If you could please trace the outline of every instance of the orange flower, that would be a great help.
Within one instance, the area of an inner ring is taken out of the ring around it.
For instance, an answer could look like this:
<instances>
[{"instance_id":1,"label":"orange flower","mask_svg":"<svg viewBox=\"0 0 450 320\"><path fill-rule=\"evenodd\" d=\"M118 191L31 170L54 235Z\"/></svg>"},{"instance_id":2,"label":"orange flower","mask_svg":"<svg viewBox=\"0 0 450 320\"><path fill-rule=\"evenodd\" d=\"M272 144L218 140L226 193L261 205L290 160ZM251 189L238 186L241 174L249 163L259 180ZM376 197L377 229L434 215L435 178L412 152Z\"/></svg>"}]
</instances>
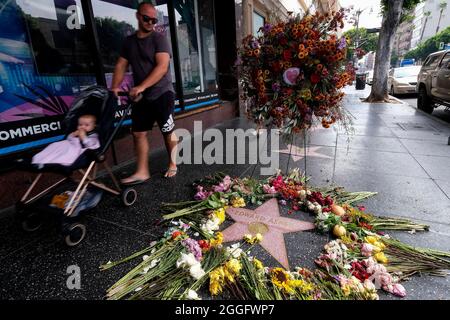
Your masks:
<instances>
[{"instance_id":1,"label":"orange flower","mask_svg":"<svg viewBox=\"0 0 450 320\"><path fill-rule=\"evenodd\" d=\"M174 231L172 234L172 239L175 240L175 239L183 234L183 232L179 231Z\"/></svg>"}]
</instances>

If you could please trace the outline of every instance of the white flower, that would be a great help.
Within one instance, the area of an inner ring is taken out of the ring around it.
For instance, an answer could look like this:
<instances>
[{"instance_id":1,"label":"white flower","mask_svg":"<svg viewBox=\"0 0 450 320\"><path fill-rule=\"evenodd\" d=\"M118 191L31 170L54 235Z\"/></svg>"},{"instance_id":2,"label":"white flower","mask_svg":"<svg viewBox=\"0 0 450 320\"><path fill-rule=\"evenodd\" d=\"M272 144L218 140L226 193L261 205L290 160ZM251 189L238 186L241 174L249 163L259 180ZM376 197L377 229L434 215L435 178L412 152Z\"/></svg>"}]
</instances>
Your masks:
<instances>
[{"instance_id":1,"label":"white flower","mask_svg":"<svg viewBox=\"0 0 450 320\"><path fill-rule=\"evenodd\" d=\"M139 287L134 290L137 292L139 291L142 290L142 287Z\"/></svg>"},{"instance_id":2,"label":"white flower","mask_svg":"<svg viewBox=\"0 0 450 320\"><path fill-rule=\"evenodd\" d=\"M151 247L157 244L157 241L153 241L150 243L150 247Z\"/></svg>"},{"instance_id":3,"label":"white flower","mask_svg":"<svg viewBox=\"0 0 450 320\"><path fill-rule=\"evenodd\" d=\"M201 227L202 231L212 234L214 231L219 230L220 220L218 217L214 216L212 218L207 220L206 223L202 224Z\"/></svg>"},{"instance_id":4,"label":"white flower","mask_svg":"<svg viewBox=\"0 0 450 320\"><path fill-rule=\"evenodd\" d=\"M181 253L181 255L179 259L177 260L176 264L177 268L182 267L186 267L184 266L190 267L196 264L198 264L198 262L195 257L192 253L187 254L183 253Z\"/></svg>"},{"instance_id":5,"label":"white flower","mask_svg":"<svg viewBox=\"0 0 450 320\"><path fill-rule=\"evenodd\" d=\"M144 261L148 260L150 257L151 256L145 255L144 254L143 259Z\"/></svg>"},{"instance_id":6,"label":"white flower","mask_svg":"<svg viewBox=\"0 0 450 320\"><path fill-rule=\"evenodd\" d=\"M159 261L160 263L160 259L155 259L153 260L152 260L150 264L150 268L154 268L158 263Z\"/></svg>"},{"instance_id":7,"label":"white flower","mask_svg":"<svg viewBox=\"0 0 450 320\"><path fill-rule=\"evenodd\" d=\"M325 212L321 212L317 215L317 219L320 220L326 220L328 218L329 214Z\"/></svg>"},{"instance_id":8,"label":"white flower","mask_svg":"<svg viewBox=\"0 0 450 320\"><path fill-rule=\"evenodd\" d=\"M193 236L198 237L199 235L199 233L197 232L193 234L195 235Z\"/></svg>"},{"instance_id":9,"label":"white flower","mask_svg":"<svg viewBox=\"0 0 450 320\"><path fill-rule=\"evenodd\" d=\"M234 258L239 258L243 252L242 248L241 250L240 248L240 244L238 243L236 243L232 245L231 246L226 248L227 253L233 257Z\"/></svg>"},{"instance_id":10,"label":"white flower","mask_svg":"<svg viewBox=\"0 0 450 320\"><path fill-rule=\"evenodd\" d=\"M175 225L179 225L179 222L177 221L173 221L172 219L171 223Z\"/></svg>"},{"instance_id":11,"label":"white flower","mask_svg":"<svg viewBox=\"0 0 450 320\"><path fill-rule=\"evenodd\" d=\"M202 268L200 263L198 263L190 267L189 271L191 276L196 280L198 280L204 276L205 275L205 271Z\"/></svg>"},{"instance_id":12,"label":"white flower","mask_svg":"<svg viewBox=\"0 0 450 320\"><path fill-rule=\"evenodd\" d=\"M188 293L186 298L189 300L201 300L201 299L198 295L196 291L189 289Z\"/></svg>"},{"instance_id":13,"label":"white flower","mask_svg":"<svg viewBox=\"0 0 450 320\"><path fill-rule=\"evenodd\" d=\"M109 265L107 264L112 264L112 261L109 261L105 264Z\"/></svg>"},{"instance_id":14,"label":"white flower","mask_svg":"<svg viewBox=\"0 0 450 320\"><path fill-rule=\"evenodd\" d=\"M151 251L151 255L152 254L156 252L156 249L152 249Z\"/></svg>"}]
</instances>

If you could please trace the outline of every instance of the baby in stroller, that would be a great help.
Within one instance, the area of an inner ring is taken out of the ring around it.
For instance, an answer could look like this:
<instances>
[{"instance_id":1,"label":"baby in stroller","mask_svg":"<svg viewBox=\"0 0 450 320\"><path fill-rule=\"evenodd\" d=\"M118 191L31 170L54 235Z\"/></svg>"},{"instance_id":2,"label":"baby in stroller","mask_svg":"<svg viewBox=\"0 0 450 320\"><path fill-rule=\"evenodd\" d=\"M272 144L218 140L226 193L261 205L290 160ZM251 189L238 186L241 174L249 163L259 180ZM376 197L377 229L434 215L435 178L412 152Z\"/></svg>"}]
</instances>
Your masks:
<instances>
[{"instance_id":1,"label":"baby in stroller","mask_svg":"<svg viewBox=\"0 0 450 320\"><path fill-rule=\"evenodd\" d=\"M45 164L59 164L65 166L70 166L79 158L82 153L88 149L98 149L100 146L99 135L95 132L96 120L96 116L89 114L79 116L77 130L69 134L65 140L56 142L49 145L43 150L35 155L32 160L32 164L36 165L39 169L43 168Z\"/></svg>"},{"instance_id":2,"label":"baby in stroller","mask_svg":"<svg viewBox=\"0 0 450 320\"><path fill-rule=\"evenodd\" d=\"M135 203L137 196L136 190L131 187L120 185L106 159L107 152L131 108L131 103L126 103L122 113L117 112L119 107L116 96L104 87L94 86L82 91L74 100L70 109L63 120L63 127L67 139L49 145L30 159L25 159L21 163L24 170L38 173L28 189L16 205L16 215L24 230L29 231L38 230L44 217L48 215L59 217L62 234L67 245L72 246L79 244L86 235L86 226L82 223L83 213L97 206L104 191L119 197L124 206L130 206ZM45 180L47 174L52 175L52 185L48 186ZM105 179L107 175L110 178L105 181L99 181Z\"/></svg>"}]
</instances>

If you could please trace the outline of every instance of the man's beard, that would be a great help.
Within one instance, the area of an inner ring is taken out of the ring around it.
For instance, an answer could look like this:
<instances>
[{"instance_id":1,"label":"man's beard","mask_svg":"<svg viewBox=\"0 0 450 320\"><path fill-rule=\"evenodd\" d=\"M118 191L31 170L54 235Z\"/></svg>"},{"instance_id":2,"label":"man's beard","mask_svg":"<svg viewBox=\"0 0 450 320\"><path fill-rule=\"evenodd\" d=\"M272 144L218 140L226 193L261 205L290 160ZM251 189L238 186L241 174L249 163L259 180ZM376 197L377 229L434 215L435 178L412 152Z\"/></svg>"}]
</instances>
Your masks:
<instances>
[{"instance_id":1,"label":"man's beard","mask_svg":"<svg viewBox=\"0 0 450 320\"><path fill-rule=\"evenodd\" d=\"M152 29L154 28L148 29L143 26L140 27L142 28L140 28L142 32L146 33L150 33L154 30Z\"/></svg>"}]
</instances>

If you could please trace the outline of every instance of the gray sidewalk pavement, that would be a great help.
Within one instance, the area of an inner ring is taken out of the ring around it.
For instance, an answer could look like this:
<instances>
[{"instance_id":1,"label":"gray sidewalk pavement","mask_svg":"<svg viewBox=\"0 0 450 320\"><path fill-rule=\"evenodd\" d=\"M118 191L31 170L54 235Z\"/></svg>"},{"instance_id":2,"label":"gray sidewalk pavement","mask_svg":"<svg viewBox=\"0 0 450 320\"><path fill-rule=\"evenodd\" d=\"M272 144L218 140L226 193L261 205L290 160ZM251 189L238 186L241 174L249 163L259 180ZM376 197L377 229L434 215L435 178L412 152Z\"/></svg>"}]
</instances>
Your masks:
<instances>
[{"instance_id":1,"label":"gray sidewalk pavement","mask_svg":"<svg viewBox=\"0 0 450 320\"><path fill-rule=\"evenodd\" d=\"M450 132L450 125L437 120L405 104L372 104L362 103L359 98L367 95L368 91L358 91L348 88L344 103L353 118L354 135L348 136L344 130L335 128L314 130L308 138L308 156L306 160L306 171L312 178L311 183L316 186L339 185L351 191L377 191L378 195L363 202L368 211L377 215L406 217L429 224L431 228L430 232L414 234L391 232L392 236L412 245L450 251L450 147L447 143ZM120 278L132 265L128 264L100 273L98 265L125 257L142 248L161 236L166 228L155 223L161 219L160 203L192 199L194 193L191 187L193 181L217 171L223 171L232 176L259 175L259 165L180 165L178 175L172 179L163 179L167 157L163 149L152 153L151 162L152 179L148 184L136 186L139 196L136 206L126 208L120 207L120 200L106 195L98 207L86 214L87 238L76 248L68 248L63 245L54 223L33 234L24 234L14 223L10 216L0 219L0 235L3 240L0 249L0 299L102 299L107 288ZM285 235L291 266L315 267L313 262L330 238L313 232L301 232ZM408 294L407 299L450 299L450 278L423 276L414 278L404 284ZM305 169L303 151L296 150L294 155L280 153L280 169L285 170L288 163L290 168ZM66 287L67 269L71 265L78 265L81 269L81 290L70 290ZM222 131L228 128L252 128L253 124L242 118L237 118L220 124L217 128ZM262 249L257 249L258 254L266 264L276 264ZM125 176L133 171L134 165L118 168L119 174ZM308 221L314 221L308 214L300 214L295 217ZM304 140L297 136L294 144L302 148ZM280 144L280 151L291 149L284 143ZM381 299L397 299L382 293ZM284 207L281 215L288 215Z\"/></svg>"}]
</instances>

